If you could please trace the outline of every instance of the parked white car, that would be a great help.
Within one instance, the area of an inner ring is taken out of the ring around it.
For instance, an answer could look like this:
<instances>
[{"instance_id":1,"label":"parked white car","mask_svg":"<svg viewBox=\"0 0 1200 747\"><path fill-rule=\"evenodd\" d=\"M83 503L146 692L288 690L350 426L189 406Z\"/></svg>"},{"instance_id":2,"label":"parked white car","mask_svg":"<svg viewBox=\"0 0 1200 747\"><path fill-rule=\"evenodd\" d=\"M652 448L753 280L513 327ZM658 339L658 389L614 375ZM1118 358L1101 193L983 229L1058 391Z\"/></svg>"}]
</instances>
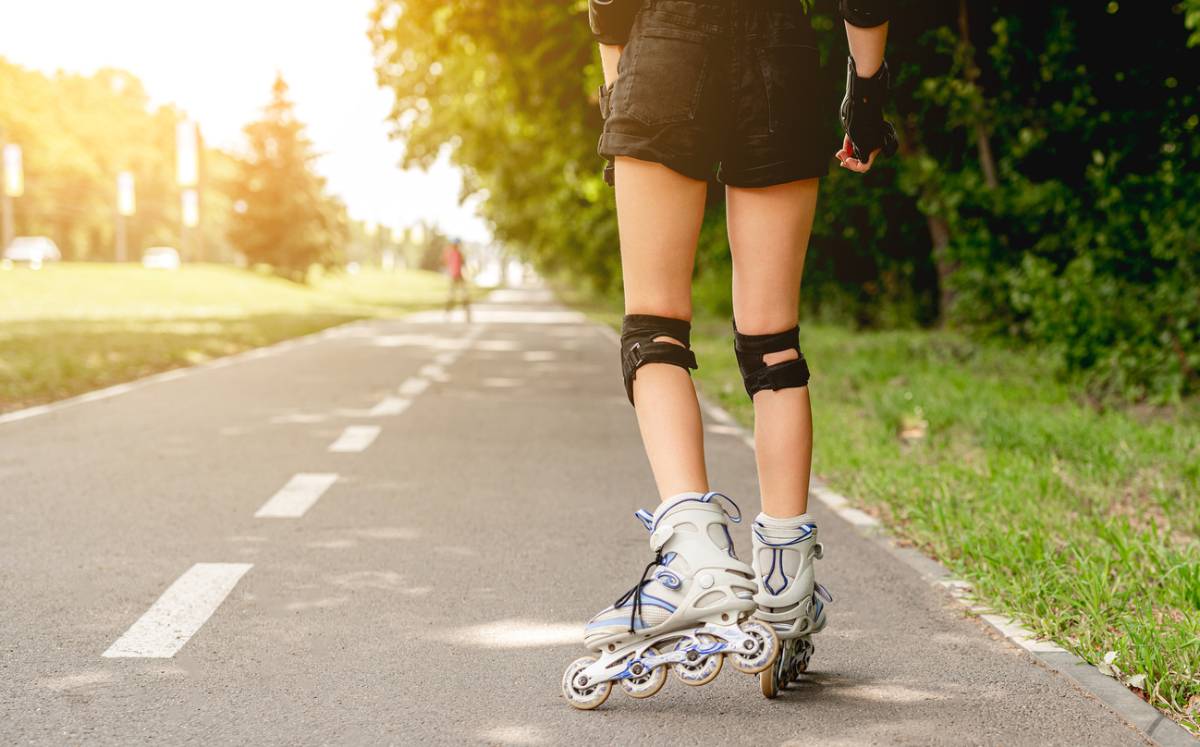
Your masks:
<instances>
[{"instance_id":1,"label":"parked white car","mask_svg":"<svg viewBox=\"0 0 1200 747\"><path fill-rule=\"evenodd\" d=\"M61 261L62 257L61 253L55 242L46 237L34 236L15 237L3 253L3 260L6 265L21 263L26 264L33 269L39 269L44 262Z\"/></svg>"},{"instance_id":2,"label":"parked white car","mask_svg":"<svg viewBox=\"0 0 1200 747\"><path fill-rule=\"evenodd\" d=\"M179 269L181 265L181 259L178 251L171 247L161 246L148 248L143 252L142 263L145 268L152 269L175 270Z\"/></svg>"}]
</instances>

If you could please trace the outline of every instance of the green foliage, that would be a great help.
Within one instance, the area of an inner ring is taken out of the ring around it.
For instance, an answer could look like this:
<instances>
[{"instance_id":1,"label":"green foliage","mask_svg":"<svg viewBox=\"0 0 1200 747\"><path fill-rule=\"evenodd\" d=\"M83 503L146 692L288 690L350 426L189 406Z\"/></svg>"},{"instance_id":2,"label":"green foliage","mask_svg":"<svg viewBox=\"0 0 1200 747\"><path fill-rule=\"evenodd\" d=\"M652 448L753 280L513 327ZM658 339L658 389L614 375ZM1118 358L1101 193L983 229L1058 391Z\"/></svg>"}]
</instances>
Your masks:
<instances>
[{"instance_id":1,"label":"green foliage","mask_svg":"<svg viewBox=\"0 0 1200 747\"><path fill-rule=\"evenodd\" d=\"M429 165L446 146L466 174L466 191L487 193L482 215L492 224L495 235L551 275L567 271L599 288L614 288L619 268L612 191L602 182L595 146L601 123L594 93L601 77L587 27L585 3L496 3L485 0L379 0L373 13L371 37L377 51L379 81L397 93L393 119L396 135L405 141L407 165Z\"/></svg>"},{"instance_id":2,"label":"green foliage","mask_svg":"<svg viewBox=\"0 0 1200 747\"><path fill-rule=\"evenodd\" d=\"M891 23L888 53L893 73L893 116L901 132L902 153L863 177L835 169L824 182L806 270L804 307L809 318L848 320L865 327L947 323L983 334L1011 336L1055 350L1059 374L1079 378L1096 396L1171 401L1200 387L1196 351L1200 314L1197 227L1200 222L1200 101L1200 3L1048 3L1020 8L993 0L909 0ZM619 268L611 193L600 180L594 147L601 125L592 92L601 78L582 3L499 4L478 0L378 0L372 23L380 81L398 93L393 119L414 163L428 163L446 146L469 175L467 190L486 193L484 212L500 236L549 274L571 276L596 289L615 289ZM697 258L697 307L728 312L728 261L719 200L708 213ZM826 111L834 118L843 80L845 45L831 0L816 0L810 13L821 40Z\"/></svg>"},{"instance_id":3,"label":"green foliage","mask_svg":"<svg viewBox=\"0 0 1200 747\"><path fill-rule=\"evenodd\" d=\"M230 236L250 262L267 264L283 277L304 281L312 265L337 261L350 237L349 221L343 205L325 193L325 180L313 171L312 164L315 157L311 144L303 134L303 125L296 119L292 102L287 97L287 86L280 75L274 83L271 101L266 108L263 119L244 128L251 148L248 157L240 160L237 178L228 188L236 206Z\"/></svg>"},{"instance_id":4,"label":"green foliage","mask_svg":"<svg viewBox=\"0 0 1200 747\"><path fill-rule=\"evenodd\" d=\"M807 325L803 346L814 373L815 470L826 480L886 519L887 525L970 581L982 601L997 611L1015 615L1033 630L1097 664L1111 651L1117 652L1116 665L1127 675L1146 674L1145 697L1200 734L1200 429L1200 403L1191 401L1169 411L1143 407L1100 411L1076 401L1069 387L1053 380L1054 363L1039 355L990 342L979 343L952 331L850 331L842 327ZM728 321L700 316L691 339L702 367L695 374L703 389L748 424L753 417L730 346Z\"/></svg>"},{"instance_id":5,"label":"green foliage","mask_svg":"<svg viewBox=\"0 0 1200 747\"><path fill-rule=\"evenodd\" d=\"M395 315L444 304L448 280L441 274L415 271L379 272L365 269L352 276L330 273L305 286L265 274L218 265L187 264L177 271L148 270L133 264L63 262L47 265L40 270L0 269L0 412L66 397L164 370L196 363L311 332L356 318Z\"/></svg>"},{"instance_id":6,"label":"green foliage","mask_svg":"<svg viewBox=\"0 0 1200 747\"><path fill-rule=\"evenodd\" d=\"M49 76L29 71L0 59L0 139L22 146L26 193L13 201L16 234L47 235L55 240L68 258L112 258L115 245L116 178L119 171L128 170L135 175L137 212L128 222L129 244L138 248L160 243L173 243L179 222L179 198L174 186L174 136L179 113L167 106L150 110L148 97L139 80L119 70L104 69L90 76L62 73Z\"/></svg>"}]
</instances>

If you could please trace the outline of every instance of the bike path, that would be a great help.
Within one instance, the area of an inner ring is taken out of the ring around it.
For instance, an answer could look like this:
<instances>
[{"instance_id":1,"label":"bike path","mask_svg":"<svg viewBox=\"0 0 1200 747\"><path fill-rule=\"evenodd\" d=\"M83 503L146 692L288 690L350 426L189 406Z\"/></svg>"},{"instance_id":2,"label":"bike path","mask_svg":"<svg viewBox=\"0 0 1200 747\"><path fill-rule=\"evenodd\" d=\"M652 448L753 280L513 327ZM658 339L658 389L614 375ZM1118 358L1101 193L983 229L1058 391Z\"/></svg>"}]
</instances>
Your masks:
<instances>
[{"instance_id":1,"label":"bike path","mask_svg":"<svg viewBox=\"0 0 1200 747\"><path fill-rule=\"evenodd\" d=\"M506 292L476 307L473 326L432 313L352 325L288 346L0 426L0 742L43 744L77 743L444 744L1146 744L1145 740L1108 707L964 614L960 605L815 500L825 553L817 572L836 597L808 676L774 702L760 697L756 679L726 668L712 685L689 689L672 678L656 697L637 702L616 691L598 712L576 712L558 693L563 667L585 652L579 641L581 622L636 581L649 555L644 531L631 513L652 503L652 484L609 334L540 292ZM751 517L757 511L753 454L733 430L714 423L707 440L713 486L734 497ZM245 569L196 629L184 630L219 593L210 586L193 598L181 579L197 567ZM336 476L316 497L296 488L279 500L304 511L290 518L255 516L298 475ZM161 659L103 655L128 634L150 647L180 645ZM172 588L185 598L166 614L179 630L138 624ZM379 429L361 450L329 451L351 426ZM733 533L743 555L750 543L743 525Z\"/></svg>"}]
</instances>

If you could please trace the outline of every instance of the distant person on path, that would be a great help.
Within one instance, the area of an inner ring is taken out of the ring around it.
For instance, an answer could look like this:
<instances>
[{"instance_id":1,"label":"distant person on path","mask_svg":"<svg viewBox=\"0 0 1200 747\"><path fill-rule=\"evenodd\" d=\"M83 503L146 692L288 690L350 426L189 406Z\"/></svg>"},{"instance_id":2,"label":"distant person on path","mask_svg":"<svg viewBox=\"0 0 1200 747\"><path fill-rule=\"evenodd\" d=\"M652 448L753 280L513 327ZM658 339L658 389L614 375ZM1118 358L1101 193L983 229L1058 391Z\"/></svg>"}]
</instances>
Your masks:
<instances>
[{"instance_id":1,"label":"distant person on path","mask_svg":"<svg viewBox=\"0 0 1200 747\"><path fill-rule=\"evenodd\" d=\"M689 685L712 682L725 661L742 672L758 673L763 694L771 698L806 668L813 649L810 637L824 628L829 594L814 579L814 561L822 557L815 519L807 512L812 448L809 369L799 345L798 310L801 277L821 179L833 155L847 170L865 174L879 155L896 151L895 130L882 116L889 76L884 54L890 9L887 0L839 0L849 47L846 94L840 112L845 135L837 152L820 89L820 63L815 35L804 0L589 0L591 28L599 43L605 81L599 96L604 125L598 152L610 161L604 178L615 186L625 302L620 359L627 396L633 405L661 502L655 511L639 511L654 554L637 584L587 623L584 643L598 655L573 662L563 676L563 694L577 709L597 708L616 684L638 699L658 692L669 670ZM733 270L733 346L755 414L755 444L762 509L753 522L751 564L736 558L727 524L742 517L734 501L710 489L704 458L702 417L689 370L698 366L689 344L692 312L691 279L710 177L724 184ZM572 562L595 562L594 548L580 548Z\"/></svg>"},{"instance_id":2,"label":"distant person on path","mask_svg":"<svg viewBox=\"0 0 1200 747\"><path fill-rule=\"evenodd\" d=\"M448 244L443 254L443 259L450 282L446 306L446 315L450 314L455 305L461 304L465 312L467 322L471 322L470 292L464 275L465 258L461 248L461 243L459 239L453 237Z\"/></svg>"}]
</instances>

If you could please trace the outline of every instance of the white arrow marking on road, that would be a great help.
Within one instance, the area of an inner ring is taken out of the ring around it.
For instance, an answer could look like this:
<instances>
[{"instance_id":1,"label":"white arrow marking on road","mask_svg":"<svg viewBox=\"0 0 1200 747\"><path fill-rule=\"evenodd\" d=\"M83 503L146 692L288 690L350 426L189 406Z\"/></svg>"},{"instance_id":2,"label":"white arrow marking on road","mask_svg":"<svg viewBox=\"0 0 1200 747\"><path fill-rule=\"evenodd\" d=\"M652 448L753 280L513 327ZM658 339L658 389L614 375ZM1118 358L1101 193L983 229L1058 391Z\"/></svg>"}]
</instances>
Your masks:
<instances>
[{"instance_id":1,"label":"white arrow marking on road","mask_svg":"<svg viewBox=\"0 0 1200 747\"><path fill-rule=\"evenodd\" d=\"M411 400L407 399L389 396L385 398L369 411L368 415L374 417L401 415L411 404Z\"/></svg>"},{"instance_id":2,"label":"white arrow marking on road","mask_svg":"<svg viewBox=\"0 0 1200 747\"><path fill-rule=\"evenodd\" d=\"M337 479L338 475L334 473L301 473L293 476L289 482L261 507L255 515L256 518L297 518L303 516L306 512Z\"/></svg>"},{"instance_id":3,"label":"white arrow marking on road","mask_svg":"<svg viewBox=\"0 0 1200 747\"><path fill-rule=\"evenodd\" d=\"M427 379L419 377L410 377L399 387L399 392L402 396L409 397L416 397L425 391L428 387L430 383Z\"/></svg>"},{"instance_id":4,"label":"white arrow marking on road","mask_svg":"<svg viewBox=\"0 0 1200 747\"><path fill-rule=\"evenodd\" d=\"M174 656L207 621L252 565L247 563L197 563L172 584L152 606L115 642L101 656L108 658L168 658Z\"/></svg>"},{"instance_id":5,"label":"white arrow marking on road","mask_svg":"<svg viewBox=\"0 0 1200 747\"><path fill-rule=\"evenodd\" d=\"M362 452L373 443L381 431L381 427L373 425L356 425L346 427L337 440L329 446L328 451L336 453L343 453Z\"/></svg>"}]
</instances>

